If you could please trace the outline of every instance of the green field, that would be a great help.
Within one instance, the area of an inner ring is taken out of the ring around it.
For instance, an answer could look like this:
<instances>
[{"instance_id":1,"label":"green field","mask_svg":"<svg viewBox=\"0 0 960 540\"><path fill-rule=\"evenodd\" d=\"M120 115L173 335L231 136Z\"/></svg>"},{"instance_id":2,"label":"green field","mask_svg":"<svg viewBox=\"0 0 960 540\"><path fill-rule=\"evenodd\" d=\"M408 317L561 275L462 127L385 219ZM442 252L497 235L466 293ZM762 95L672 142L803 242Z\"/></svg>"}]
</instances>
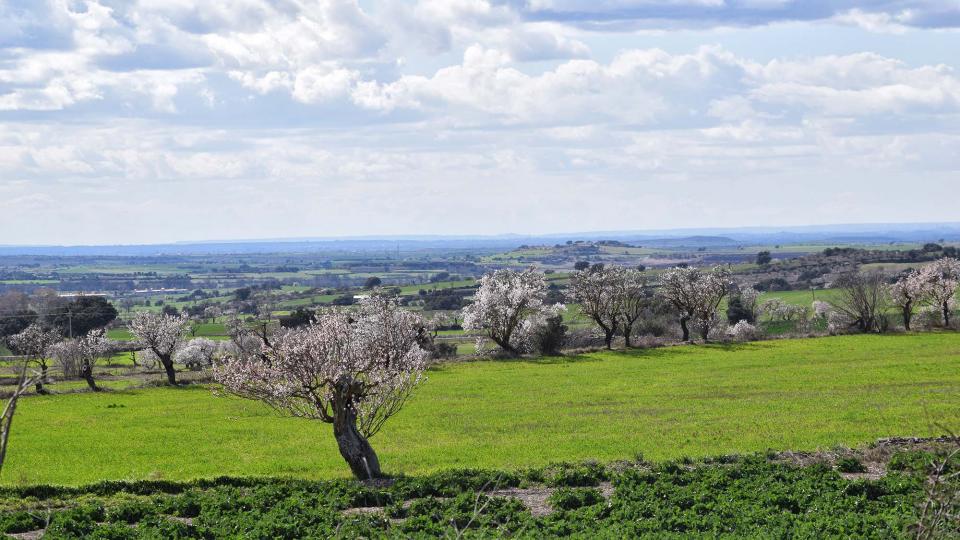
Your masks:
<instances>
[{"instance_id":1,"label":"green field","mask_svg":"<svg viewBox=\"0 0 960 540\"><path fill-rule=\"evenodd\" d=\"M372 440L388 473L419 473L451 467L513 468L584 459L615 460L642 454L654 460L775 449L811 449L839 444L855 445L892 435L932 435L932 421L960 419L960 333L887 336L858 336L762 342L735 346L684 346L642 351L597 353L561 359L449 364L434 369L408 405ZM210 388L200 386L30 397L20 402L2 482L7 484L46 483L80 484L102 479L185 479L226 474L327 478L347 475L327 424L282 417L259 403L215 395Z\"/></svg>"}]
</instances>

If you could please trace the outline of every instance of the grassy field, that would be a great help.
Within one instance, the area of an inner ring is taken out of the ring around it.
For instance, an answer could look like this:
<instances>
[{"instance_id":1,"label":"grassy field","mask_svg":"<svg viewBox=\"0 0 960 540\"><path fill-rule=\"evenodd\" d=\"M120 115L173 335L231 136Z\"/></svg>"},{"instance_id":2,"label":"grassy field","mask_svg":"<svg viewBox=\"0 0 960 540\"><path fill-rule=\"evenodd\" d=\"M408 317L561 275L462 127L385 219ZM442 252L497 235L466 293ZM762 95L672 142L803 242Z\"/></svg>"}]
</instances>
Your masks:
<instances>
[{"instance_id":1,"label":"grassy field","mask_svg":"<svg viewBox=\"0 0 960 540\"><path fill-rule=\"evenodd\" d=\"M736 346L686 346L644 351L598 353L572 358L450 364L429 371L429 378L405 408L372 441L387 472L418 473L453 467L513 468L584 459L613 460L643 455L656 460L774 449L805 449L865 443L889 435L933 435L932 421L953 421L960 418L960 334L938 334L841 337L763 342ZM18 410L2 484L49 483L78 484L103 479L185 479L226 474L328 478L348 475L326 424L282 417L259 403L215 395L212 389L198 386L180 389L165 388L24 398Z\"/></svg>"}]
</instances>

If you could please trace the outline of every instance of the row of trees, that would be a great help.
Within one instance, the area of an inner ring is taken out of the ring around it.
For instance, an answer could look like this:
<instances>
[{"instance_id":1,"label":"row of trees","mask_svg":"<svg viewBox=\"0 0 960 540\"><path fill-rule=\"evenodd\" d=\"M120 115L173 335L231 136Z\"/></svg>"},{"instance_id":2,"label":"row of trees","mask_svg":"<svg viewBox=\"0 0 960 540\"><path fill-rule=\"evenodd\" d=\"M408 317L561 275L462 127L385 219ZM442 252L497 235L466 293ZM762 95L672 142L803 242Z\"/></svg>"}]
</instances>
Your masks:
<instances>
[{"instance_id":1,"label":"row of trees","mask_svg":"<svg viewBox=\"0 0 960 540\"><path fill-rule=\"evenodd\" d=\"M897 307L906 330L911 331L917 310L928 309L934 313L944 327L950 327L953 312L956 308L956 296L960 283L960 260L946 257L902 274L894 283L888 284L884 276L878 271L849 273L841 277L835 285L840 291L840 299L832 304L841 320L834 324L841 324L845 321L848 326L864 332L884 331L889 324L886 315L887 306Z\"/></svg>"},{"instance_id":2,"label":"row of trees","mask_svg":"<svg viewBox=\"0 0 960 540\"><path fill-rule=\"evenodd\" d=\"M657 291L648 283L642 271L618 266L592 265L577 271L572 275L567 295L570 300L579 304L581 312L592 320L602 333L606 347L611 349L614 336L622 336L627 346L631 345L631 337L639 320L654 302L668 303L677 313L683 340L691 340L691 327L706 340L710 331L720 320L718 309L731 288L730 274L726 268L718 267L708 270L686 267L672 268L661 274ZM549 293L544 274L532 268L520 272L507 269L497 270L481 278L473 303L462 309L464 329L481 331L507 354L514 355L530 351L533 337L540 335L550 320L562 313L566 306L559 303L549 304L546 300Z\"/></svg>"}]
</instances>

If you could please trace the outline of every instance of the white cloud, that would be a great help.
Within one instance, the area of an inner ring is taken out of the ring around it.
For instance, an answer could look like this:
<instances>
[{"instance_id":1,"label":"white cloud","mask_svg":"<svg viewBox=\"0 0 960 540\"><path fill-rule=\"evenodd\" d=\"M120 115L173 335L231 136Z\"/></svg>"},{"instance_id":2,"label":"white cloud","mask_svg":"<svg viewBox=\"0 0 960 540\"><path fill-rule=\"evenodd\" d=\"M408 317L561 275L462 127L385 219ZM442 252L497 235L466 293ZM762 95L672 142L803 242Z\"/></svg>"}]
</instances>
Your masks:
<instances>
[{"instance_id":1,"label":"white cloud","mask_svg":"<svg viewBox=\"0 0 960 540\"><path fill-rule=\"evenodd\" d=\"M799 205L808 205L815 218L857 220L816 200L840 185L852 193L874 193L876 182L889 187L904 177L917 178L916 209L942 198L960 168L960 83L954 67L871 52L800 57L692 43L700 33L664 40L663 49L635 47L629 34L607 43L608 35L584 24L645 20L666 7L689 20L664 22L662 36L672 27L761 24L783 20L822 20L820 29L853 24L875 31L900 31L905 46L950 7L930 2L820 3L822 14L791 0L715 2L412 0L359 3L354 0L137 0L128 2L44 0L31 12L0 7L0 199L0 230L10 230L20 220L57 224L35 228L36 240L64 241L60 209L79 205L98 217L74 231L117 242L115 222L157 212L171 217L143 227L143 239L436 231L485 232L570 229L569 215L578 215L577 229L728 224L730 204L748 206L743 215L772 220ZM351 208L350 221L316 208ZM188 235L190 222L209 226L202 235ZM217 199L218 205L185 203L185 192L198 201ZM898 209L891 205L882 214L896 220ZM844 204L844 212L868 212ZM250 213L265 217L251 224Z\"/></svg>"}]
</instances>

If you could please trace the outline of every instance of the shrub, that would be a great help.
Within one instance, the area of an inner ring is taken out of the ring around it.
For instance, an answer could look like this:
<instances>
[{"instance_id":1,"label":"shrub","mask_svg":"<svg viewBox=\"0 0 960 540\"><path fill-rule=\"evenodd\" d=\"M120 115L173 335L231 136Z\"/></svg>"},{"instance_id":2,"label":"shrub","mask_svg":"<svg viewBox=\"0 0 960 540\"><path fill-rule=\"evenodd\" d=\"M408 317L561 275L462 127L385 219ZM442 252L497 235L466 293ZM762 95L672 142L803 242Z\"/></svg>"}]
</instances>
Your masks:
<instances>
[{"instance_id":1,"label":"shrub","mask_svg":"<svg viewBox=\"0 0 960 540\"><path fill-rule=\"evenodd\" d=\"M6 533L6 534L27 532L43 528L47 522L39 514L20 511L1 516L0 519L0 533Z\"/></svg>"},{"instance_id":2,"label":"shrub","mask_svg":"<svg viewBox=\"0 0 960 540\"><path fill-rule=\"evenodd\" d=\"M844 457L837 460L836 467L839 472L848 473L862 473L867 472L866 467L855 457L850 456L848 457Z\"/></svg>"},{"instance_id":3,"label":"shrub","mask_svg":"<svg viewBox=\"0 0 960 540\"><path fill-rule=\"evenodd\" d=\"M547 485L554 487L593 487L599 485L600 482L608 478L605 468L601 464L594 462L585 462L577 464L563 464L553 465L547 468L544 472L544 480Z\"/></svg>"},{"instance_id":4,"label":"shrub","mask_svg":"<svg viewBox=\"0 0 960 540\"><path fill-rule=\"evenodd\" d=\"M745 320L741 320L733 326L729 328L728 335L736 341L745 342L755 340L757 336L757 328Z\"/></svg>"},{"instance_id":5,"label":"shrub","mask_svg":"<svg viewBox=\"0 0 960 540\"><path fill-rule=\"evenodd\" d=\"M548 501L555 510L573 510L587 506L591 506L605 501L599 489L594 488L576 488L560 487L549 497Z\"/></svg>"},{"instance_id":6,"label":"shrub","mask_svg":"<svg viewBox=\"0 0 960 540\"><path fill-rule=\"evenodd\" d=\"M566 339L567 326L563 324L563 319L561 315L557 315L546 319L546 324L537 329L533 337L533 346L536 351L542 355L549 356L556 356L560 354L560 350L564 346Z\"/></svg>"},{"instance_id":7,"label":"shrub","mask_svg":"<svg viewBox=\"0 0 960 540\"><path fill-rule=\"evenodd\" d=\"M726 312L727 319L730 324L735 324L741 321L745 321L749 323L753 323L754 313L743 305L742 297L738 296L734 296L729 300Z\"/></svg>"}]
</instances>

